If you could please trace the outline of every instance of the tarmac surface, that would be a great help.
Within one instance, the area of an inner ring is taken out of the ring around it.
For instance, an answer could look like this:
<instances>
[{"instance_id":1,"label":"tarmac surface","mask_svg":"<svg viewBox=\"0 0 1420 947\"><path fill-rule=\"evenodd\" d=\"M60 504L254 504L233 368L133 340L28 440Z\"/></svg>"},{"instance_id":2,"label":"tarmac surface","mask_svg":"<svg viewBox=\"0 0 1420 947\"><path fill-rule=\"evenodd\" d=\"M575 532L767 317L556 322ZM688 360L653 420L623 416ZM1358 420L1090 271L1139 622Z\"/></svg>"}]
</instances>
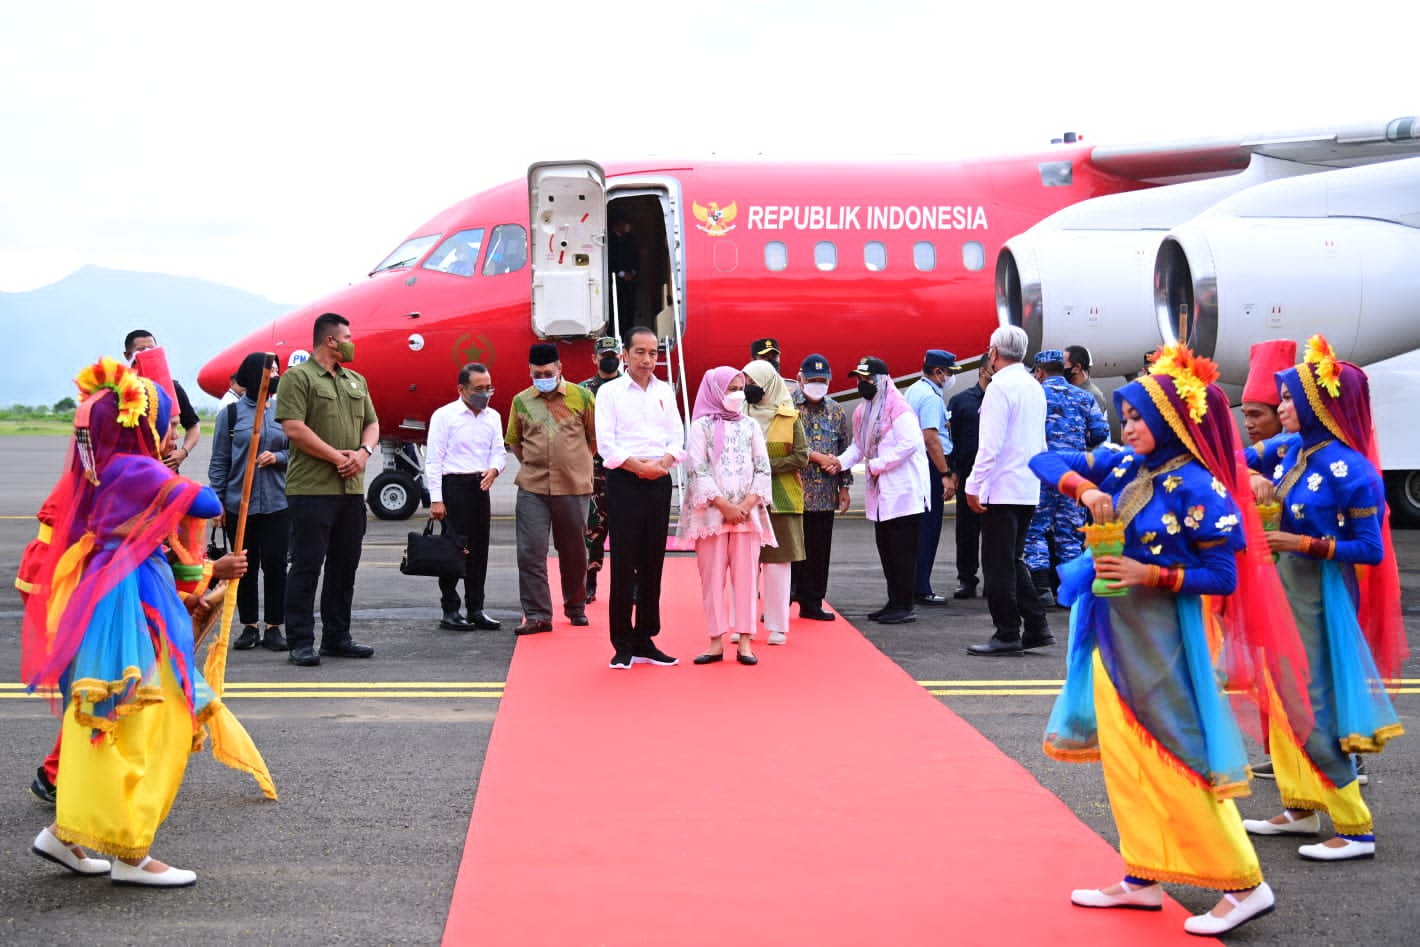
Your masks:
<instances>
[{"instance_id":1,"label":"tarmac surface","mask_svg":"<svg viewBox=\"0 0 1420 947\"><path fill-rule=\"evenodd\" d=\"M485 752L514 645L518 611L510 471L496 484L487 610L505 623L501 632L441 632L435 581L404 577L397 569L406 532L422 526L423 513L406 522L370 521L355 597L355 638L377 648L371 661L328 659L317 669L301 669L262 649L230 654L227 699L264 754L279 788L280 802L266 802L251 780L202 754L191 759L182 791L154 846L155 856L199 873L195 888L167 892L116 887L103 880L73 878L29 853L30 842L53 814L26 789L57 728L45 702L0 689L0 941L27 944L111 943L432 944L440 942ZM830 602L880 649L1065 802L1079 818L1114 845L1118 841L1098 767L1054 763L1039 750L1042 730L1064 672L1066 612L1051 615L1060 645L1021 657L971 658L965 648L990 636L990 625L982 599L919 607L916 624L882 627L863 618L884 599L884 583L860 495L835 530ZM1295 855L1297 840L1257 839L1262 866L1278 898L1277 912L1229 936L1230 944L1414 944L1414 893L1420 886L1420 661L1410 660L1396 707L1409 734L1369 761L1371 783L1364 792L1377 820L1378 852L1375 860L1315 865ZM59 437L0 438L5 476L0 497L0 684L18 682L20 602L10 583L42 502L62 465L67 442ZM1395 533L1410 639L1420 640L1420 531ZM1240 808L1245 817L1268 817L1280 809L1275 782L1258 780ZM934 589L948 595L955 585L952 521L948 518L934 573ZM983 798L941 801L946 818L1011 819ZM1172 885L1169 893L1195 912L1212 906L1213 892ZM1067 898L1070 888L1112 884L1108 878L1061 878L1053 897ZM207 438L184 471L205 481ZM554 633L607 635L598 625ZM656 910L699 910L698 904L658 904ZM952 942L952 918L942 917L942 942ZM982 889L981 910L991 911L991 890ZM851 679L823 683L850 692ZM683 653L683 666L665 673L694 673Z\"/></svg>"}]
</instances>

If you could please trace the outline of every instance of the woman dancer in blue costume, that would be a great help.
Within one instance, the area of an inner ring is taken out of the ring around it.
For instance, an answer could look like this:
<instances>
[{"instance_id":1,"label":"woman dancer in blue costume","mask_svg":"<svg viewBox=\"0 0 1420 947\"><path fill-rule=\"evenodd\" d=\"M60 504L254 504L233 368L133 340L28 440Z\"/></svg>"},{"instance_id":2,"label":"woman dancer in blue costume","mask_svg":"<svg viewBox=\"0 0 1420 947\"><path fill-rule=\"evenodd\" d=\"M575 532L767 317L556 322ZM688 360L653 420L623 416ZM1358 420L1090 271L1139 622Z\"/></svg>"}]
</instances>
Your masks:
<instances>
[{"instance_id":1,"label":"woman dancer in blue costume","mask_svg":"<svg viewBox=\"0 0 1420 947\"><path fill-rule=\"evenodd\" d=\"M1276 374L1284 433L1247 451L1248 464L1264 474L1252 478L1259 502L1281 501L1280 527L1267 535L1311 667L1310 708L1315 724L1309 735L1295 733L1286 713L1271 714L1270 751L1285 811L1268 820L1246 820L1245 827L1254 835L1315 835L1321 830L1320 811L1329 814L1338 834L1324 842L1300 846L1299 853L1310 860L1335 861L1373 857L1375 850L1372 816L1362 796L1351 753L1376 752L1403 730L1381 682L1396 675L1406 656L1397 567L1391 544L1382 482L1379 475L1367 377L1358 366L1338 361L1324 337L1311 338L1303 363Z\"/></svg>"},{"instance_id":2,"label":"woman dancer in blue costume","mask_svg":"<svg viewBox=\"0 0 1420 947\"><path fill-rule=\"evenodd\" d=\"M57 488L64 512L56 524L51 553L42 570L43 594L30 597L25 614L23 673L31 688L57 693L64 707L56 820L36 836L32 851L80 875L110 874L115 883L170 887L194 884L196 873L168 866L147 856L154 836L177 794L189 756L210 729L217 758L253 773L272 798L275 790L250 738L211 691L195 665L193 619L179 589L184 587L195 604L211 579L240 576L246 559L238 554L208 565L199 560L206 518L221 514L221 504L209 489L174 473L157 459L167 438L173 401L160 386L107 358L82 372L78 381L84 399L76 416L76 437L68 473ZM116 862L88 857L80 845L116 856ZM171 566L164 550L165 542L180 560Z\"/></svg>"},{"instance_id":3,"label":"woman dancer in blue costume","mask_svg":"<svg viewBox=\"0 0 1420 947\"><path fill-rule=\"evenodd\" d=\"M1280 589L1261 548L1249 553L1246 535L1262 533L1238 456L1241 445L1213 364L1173 345L1158 353L1151 373L1115 392L1126 448L1039 454L1030 464L1038 477L1089 508L1096 524L1122 523L1123 553L1080 558L1061 569L1064 599L1073 603L1067 679L1048 724L1043 748L1051 757L1073 762L1101 761L1127 873L1122 882L1100 890L1075 890L1070 899L1079 907L1160 910L1163 881L1219 889L1225 894L1212 911L1186 920L1187 932L1214 936L1271 911L1275 902L1232 799L1248 792L1245 747L1214 669L1219 633L1231 652L1230 686L1254 690L1263 643L1287 640L1289 629L1266 620L1267 600L1281 613Z\"/></svg>"}]
</instances>

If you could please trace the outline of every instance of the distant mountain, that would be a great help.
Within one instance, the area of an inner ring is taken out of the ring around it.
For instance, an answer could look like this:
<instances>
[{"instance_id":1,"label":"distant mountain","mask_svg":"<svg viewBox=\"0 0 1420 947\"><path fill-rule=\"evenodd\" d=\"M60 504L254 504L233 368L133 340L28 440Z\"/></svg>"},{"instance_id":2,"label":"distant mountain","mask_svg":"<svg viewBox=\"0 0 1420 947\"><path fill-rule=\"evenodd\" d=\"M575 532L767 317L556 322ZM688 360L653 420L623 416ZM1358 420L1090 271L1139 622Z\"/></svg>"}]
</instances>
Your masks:
<instances>
[{"instance_id":1,"label":"distant mountain","mask_svg":"<svg viewBox=\"0 0 1420 947\"><path fill-rule=\"evenodd\" d=\"M7 370L0 374L0 404L50 405L76 392L71 378L84 366L102 355L122 356L123 338L133 328L148 328L167 352L173 373L200 407L216 402L198 390L195 375L208 358L248 333L294 308L239 289L199 279L86 266L57 282L25 293L0 293L0 320L10 341L7 350Z\"/></svg>"}]
</instances>

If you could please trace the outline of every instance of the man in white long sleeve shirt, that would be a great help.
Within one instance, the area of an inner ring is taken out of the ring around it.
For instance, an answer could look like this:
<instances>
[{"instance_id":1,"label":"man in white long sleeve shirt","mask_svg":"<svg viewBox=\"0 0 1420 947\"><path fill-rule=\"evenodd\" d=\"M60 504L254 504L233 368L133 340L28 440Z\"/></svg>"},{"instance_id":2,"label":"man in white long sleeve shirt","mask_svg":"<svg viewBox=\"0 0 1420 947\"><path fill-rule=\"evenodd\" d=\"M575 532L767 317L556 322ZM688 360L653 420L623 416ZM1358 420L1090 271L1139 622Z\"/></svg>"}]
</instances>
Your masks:
<instances>
[{"instance_id":1,"label":"man in white long sleeve shirt","mask_svg":"<svg viewBox=\"0 0 1420 947\"><path fill-rule=\"evenodd\" d=\"M1044 608L1024 560L1025 537L1040 496L1040 483L1029 467L1030 458L1046 449L1045 434L1046 404L1043 390L1022 364L1029 343L1024 329L1010 325L993 331L987 355L993 370L991 383L984 393L980 415L979 442L973 470L964 487L970 507L981 515L981 556L986 600L996 630L987 643L967 648L974 655L1020 654L1023 650L1054 644Z\"/></svg>"},{"instance_id":2,"label":"man in white long sleeve shirt","mask_svg":"<svg viewBox=\"0 0 1420 947\"><path fill-rule=\"evenodd\" d=\"M494 390L489 370L481 363L466 364L458 375L459 399L436 410L430 420L425 458L425 478L431 501L431 518L448 521L448 526L466 541L464 595L467 617L459 613L458 578L438 578L443 616L439 627L451 630L497 630L501 624L484 612L484 588L487 570L491 514L489 490L506 465L506 451L500 415L487 404Z\"/></svg>"},{"instance_id":3,"label":"man in white long sleeve shirt","mask_svg":"<svg viewBox=\"0 0 1420 947\"><path fill-rule=\"evenodd\" d=\"M659 603L672 488L669 472L684 457L684 432L671 386L654 376L659 343L654 331L641 326L633 330L626 351L627 373L599 388L594 412L598 451L606 469L606 499L611 561L610 592L608 604L613 669L627 669L637 662L669 667L678 661L660 650L652 640L660 631Z\"/></svg>"}]
</instances>

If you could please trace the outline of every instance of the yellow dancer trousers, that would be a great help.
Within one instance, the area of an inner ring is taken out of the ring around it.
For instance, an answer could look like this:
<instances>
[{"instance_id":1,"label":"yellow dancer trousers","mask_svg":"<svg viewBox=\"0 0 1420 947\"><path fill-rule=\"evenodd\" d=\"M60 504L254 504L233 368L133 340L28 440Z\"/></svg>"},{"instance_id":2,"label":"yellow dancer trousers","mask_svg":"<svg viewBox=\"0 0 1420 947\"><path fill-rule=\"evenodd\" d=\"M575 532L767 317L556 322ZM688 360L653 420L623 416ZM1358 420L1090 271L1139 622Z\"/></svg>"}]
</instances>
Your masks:
<instances>
[{"instance_id":1,"label":"yellow dancer trousers","mask_svg":"<svg viewBox=\"0 0 1420 947\"><path fill-rule=\"evenodd\" d=\"M1143 733L1123 704L1096 650L1094 657L1094 691L1101 757L1108 796L1120 836L1120 851L1129 875L1161 882L1188 884L1226 891L1248 890L1264 880L1257 857L1232 799L1220 801Z\"/></svg>"},{"instance_id":2,"label":"yellow dancer trousers","mask_svg":"<svg viewBox=\"0 0 1420 947\"><path fill-rule=\"evenodd\" d=\"M1338 833L1345 835L1367 835L1373 832L1372 815L1362 796L1359 780L1354 780L1339 790L1323 780L1294 736L1280 708L1274 703L1269 745L1274 772L1283 804L1289 809L1319 811L1329 815Z\"/></svg>"},{"instance_id":3,"label":"yellow dancer trousers","mask_svg":"<svg viewBox=\"0 0 1420 947\"><path fill-rule=\"evenodd\" d=\"M180 787L193 743L194 726L185 695L178 684L165 648L157 663L163 700L120 718L115 729L95 743L90 740L92 730L76 721L73 701L66 708L63 723L57 799L57 834L61 840L121 858L134 859L147 855L158 827L166 817Z\"/></svg>"}]
</instances>

